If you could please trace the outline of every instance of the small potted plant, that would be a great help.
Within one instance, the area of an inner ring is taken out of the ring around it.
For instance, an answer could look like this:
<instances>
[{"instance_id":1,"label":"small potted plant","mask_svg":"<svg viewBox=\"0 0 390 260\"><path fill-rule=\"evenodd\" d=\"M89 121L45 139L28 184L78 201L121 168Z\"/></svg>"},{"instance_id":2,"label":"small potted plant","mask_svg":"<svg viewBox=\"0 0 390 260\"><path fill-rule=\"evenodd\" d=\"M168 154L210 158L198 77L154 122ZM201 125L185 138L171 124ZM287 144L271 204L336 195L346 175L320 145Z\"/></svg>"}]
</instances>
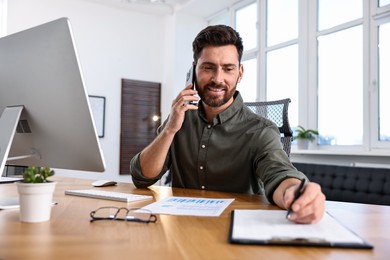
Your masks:
<instances>
[{"instance_id":1,"label":"small potted plant","mask_svg":"<svg viewBox=\"0 0 390 260\"><path fill-rule=\"evenodd\" d=\"M47 178L54 175L54 171L47 167L28 167L23 174L23 180L17 183L18 193L19 193L20 213L20 220L23 222L29 222L31 223L48 221L50 219L53 195L56 186L56 182L48 180Z\"/></svg>"},{"instance_id":2,"label":"small potted plant","mask_svg":"<svg viewBox=\"0 0 390 260\"><path fill-rule=\"evenodd\" d=\"M298 149L308 149L309 143L315 140L315 137L319 135L319 132L315 130L310 129L306 129L303 127L299 125L297 130L296 131L297 135L293 137L298 140L297 141Z\"/></svg>"}]
</instances>

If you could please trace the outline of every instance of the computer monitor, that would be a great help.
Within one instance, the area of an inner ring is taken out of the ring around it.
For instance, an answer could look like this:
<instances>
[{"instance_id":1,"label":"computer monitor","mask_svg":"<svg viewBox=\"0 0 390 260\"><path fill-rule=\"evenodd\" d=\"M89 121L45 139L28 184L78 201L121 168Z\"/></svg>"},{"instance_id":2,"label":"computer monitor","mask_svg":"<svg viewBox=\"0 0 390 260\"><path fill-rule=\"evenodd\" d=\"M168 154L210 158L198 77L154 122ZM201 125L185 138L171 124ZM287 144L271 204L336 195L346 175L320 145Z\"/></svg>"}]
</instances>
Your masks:
<instances>
[{"instance_id":1,"label":"computer monitor","mask_svg":"<svg viewBox=\"0 0 390 260\"><path fill-rule=\"evenodd\" d=\"M0 177L3 172L5 165L42 166L65 169L101 172L105 170L105 163L96 130L73 39L69 20L65 17L57 20L7 36L0 38L0 116Z\"/></svg>"}]
</instances>

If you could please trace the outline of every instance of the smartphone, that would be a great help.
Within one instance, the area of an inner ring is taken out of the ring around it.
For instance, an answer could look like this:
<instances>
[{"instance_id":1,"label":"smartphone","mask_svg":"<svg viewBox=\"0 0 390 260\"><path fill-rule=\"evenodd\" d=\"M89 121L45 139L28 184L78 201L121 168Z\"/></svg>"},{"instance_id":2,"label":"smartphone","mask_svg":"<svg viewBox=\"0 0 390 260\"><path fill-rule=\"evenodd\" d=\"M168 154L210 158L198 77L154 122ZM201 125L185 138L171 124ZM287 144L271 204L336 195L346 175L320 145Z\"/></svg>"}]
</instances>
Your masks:
<instances>
[{"instance_id":1,"label":"smartphone","mask_svg":"<svg viewBox=\"0 0 390 260\"><path fill-rule=\"evenodd\" d=\"M195 67L193 64L190 69L187 73L186 80L186 86L192 83L192 89L195 90L196 90L195 77ZM198 105L199 100L195 101L190 101L189 104L196 105ZM200 97L197 95L196 95L196 96Z\"/></svg>"}]
</instances>

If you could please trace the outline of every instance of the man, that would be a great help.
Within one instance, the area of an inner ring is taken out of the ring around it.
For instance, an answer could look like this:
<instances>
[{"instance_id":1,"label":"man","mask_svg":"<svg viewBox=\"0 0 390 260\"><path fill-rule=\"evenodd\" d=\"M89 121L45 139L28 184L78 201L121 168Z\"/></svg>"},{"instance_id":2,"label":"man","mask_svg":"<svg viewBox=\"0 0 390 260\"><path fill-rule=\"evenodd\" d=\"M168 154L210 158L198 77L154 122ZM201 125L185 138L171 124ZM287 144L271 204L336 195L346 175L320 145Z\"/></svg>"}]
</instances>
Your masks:
<instances>
[{"instance_id":1,"label":"man","mask_svg":"<svg viewBox=\"0 0 390 260\"><path fill-rule=\"evenodd\" d=\"M138 187L147 187L157 182L168 169L172 177L172 186L186 188L215 190L242 193L262 193L260 181L264 184L264 190L268 200L286 210L292 205L292 212L289 216L290 220L299 223L316 223L323 217L325 197L318 184L309 182L305 187L301 196L293 203L294 194L305 175L295 169L282 149L279 131L274 123L251 112L244 104L241 95L235 88L241 80L244 70L241 60L243 49L242 41L238 33L228 26L219 25L206 27L196 37L193 44L196 85L197 90L192 90L192 83L181 91L172 104L170 116L158 130L158 135L153 142L131 160L130 169L134 184ZM200 98L199 107L188 102L198 100L197 93Z\"/></svg>"}]
</instances>

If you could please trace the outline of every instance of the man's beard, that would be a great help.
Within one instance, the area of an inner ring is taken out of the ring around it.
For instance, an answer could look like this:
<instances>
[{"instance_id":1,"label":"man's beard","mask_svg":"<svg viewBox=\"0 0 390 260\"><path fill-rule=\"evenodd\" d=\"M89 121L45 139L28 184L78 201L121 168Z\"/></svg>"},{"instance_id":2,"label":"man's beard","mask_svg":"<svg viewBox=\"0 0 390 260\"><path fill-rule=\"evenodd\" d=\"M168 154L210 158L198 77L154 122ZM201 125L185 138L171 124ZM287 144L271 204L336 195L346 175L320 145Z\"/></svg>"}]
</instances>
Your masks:
<instances>
[{"instance_id":1,"label":"man's beard","mask_svg":"<svg viewBox=\"0 0 390 260\"><path fill-rule=\"evenodd\" d=\"M227 103L233 96L236 90L238 79L234 87L229 91L228 90L227 86L223 84L219 84L211 83L205 85L202 89L202 90L198 89L198 94L202 101L207 105L211 107L219 107ZM210 92L209 88L213 88L222 89L226 92L224 94L222 97L216 96L211 93Z\"/></svg>"}]
</instances>

